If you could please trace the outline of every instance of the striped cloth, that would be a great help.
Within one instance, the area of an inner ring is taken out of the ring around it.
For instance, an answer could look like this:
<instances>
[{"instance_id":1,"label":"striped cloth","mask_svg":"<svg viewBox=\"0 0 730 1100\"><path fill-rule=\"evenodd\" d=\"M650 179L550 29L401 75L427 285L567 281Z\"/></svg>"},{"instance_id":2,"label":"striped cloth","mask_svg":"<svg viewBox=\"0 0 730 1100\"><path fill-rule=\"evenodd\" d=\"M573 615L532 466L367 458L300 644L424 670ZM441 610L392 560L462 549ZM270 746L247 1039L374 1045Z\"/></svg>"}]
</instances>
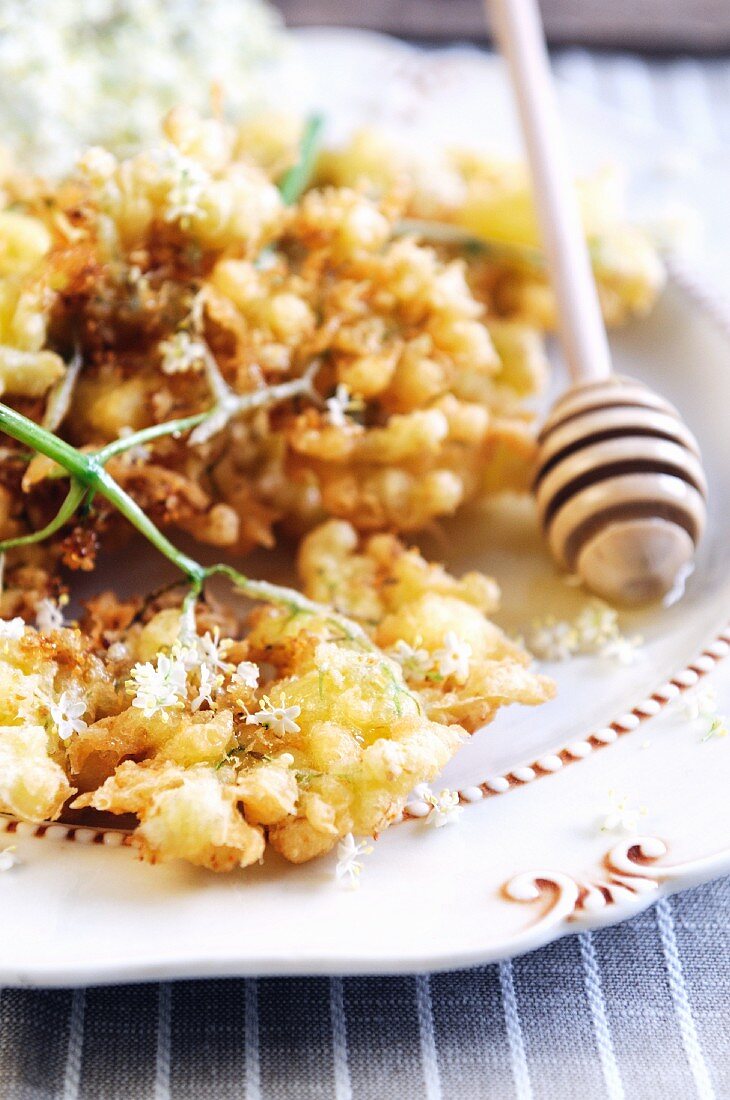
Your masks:
<instances>
[{"instance_id":1,"label":"striped cloth","mask_svg":"<svg viewBox=\"0 0 730 1100\"><path fill-rule=\"evenodd\" d=\"M494 966L419 977L215 980L57 991L4 990L0 996L0 1096L5 1100L314 1100L539 1100L655 1100L730 1097L730 1036L726 1017L730 993L730 879L666 900L622 926L565 939L528 956Z\"/></svg>"},{"instance_id":2,"label":"striped cloth","mask_svg":"<svg viewBox=\"0 0 730 1100\"><path fill-rule=\"evenodd\" d=\"M620 927L570 938L512 962L455 973L385 978L221 980L58 991L3 990L0 994L0 1100L228 1100L442 1100L538 1100L686 1100L730 1097L730 879L667 900ZM730 62L679 61L648 64L629 56L602 56L573 51L556 61L562 77L601 101L662 124L703 158L721 156L730 138ZM730 291L724 249L716 247L707 259L718 280ZM730 232L722 206L712 241Z\"/></svg>"}]
</instances>

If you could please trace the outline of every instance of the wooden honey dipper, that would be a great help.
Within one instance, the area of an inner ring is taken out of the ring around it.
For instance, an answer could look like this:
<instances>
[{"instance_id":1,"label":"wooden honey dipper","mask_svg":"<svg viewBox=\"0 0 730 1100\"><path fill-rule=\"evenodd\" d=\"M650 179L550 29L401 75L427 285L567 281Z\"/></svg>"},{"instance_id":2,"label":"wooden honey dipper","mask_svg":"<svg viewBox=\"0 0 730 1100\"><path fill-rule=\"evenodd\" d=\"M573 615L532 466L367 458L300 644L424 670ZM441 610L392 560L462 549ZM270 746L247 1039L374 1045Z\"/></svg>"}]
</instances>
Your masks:
<instances>
[{"instance_id":1,"label":"wooden honey dipper","mask_svg":"<svg viewBox=\"0 0 730 1100\"><path fill-rule=\"evenodd\" d=\"M534 489L541 523L552 554L561 567L577 574L591 590L614 603L637 604L659 599L681 583L690 570L694 552L705 526L707 487L697 443L674 407L639 382L612 373L609 347L574 189L568 174L547 50L536 0L490 0L493 27L510 70L526 144L540 226L557 303L562 348L573 385L555 404L541 431Z\"/></svg>"}]
</instances>

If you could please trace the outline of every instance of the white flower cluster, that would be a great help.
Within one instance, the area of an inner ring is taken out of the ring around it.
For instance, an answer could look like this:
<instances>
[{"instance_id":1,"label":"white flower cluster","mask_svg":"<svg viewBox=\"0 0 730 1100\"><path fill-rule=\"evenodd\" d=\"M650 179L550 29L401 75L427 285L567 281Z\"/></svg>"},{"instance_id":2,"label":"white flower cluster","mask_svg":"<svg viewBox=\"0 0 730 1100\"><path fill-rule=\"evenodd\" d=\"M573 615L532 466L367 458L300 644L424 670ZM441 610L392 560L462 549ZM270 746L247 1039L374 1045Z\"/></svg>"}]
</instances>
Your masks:
<instances>
[{"instance_id":1,"label":"white flower cluster","mask_svg":"<svg viewBox=\"0 0 730 1100\"><path fill-rule=\"evenodd\" d=\"M204 366L206 349L200 340L195 339L190 333L184 330L180 330L165 340L159 343L158 348L161 358L161 370L168 375L201 371Z\"/></svg>"},{"instance_id":2,"label":"white flower cluster","mask_svg":"<svg viewBox=\"0 0 730 1100\"><path fill-rule=\"evenodd\" d=\"M184 615L181 621L180 638L168 653L158 653L155 662L136 663L131 670L126 690L133 696L131 705L140 709L146 718L159 717L166 721L188 701L194 713L206 704L211 707L223 688L226 678L234 689L250 692L258 688L260 672L255 662L243 661L235 665L226 659L232 642L221 638L219 628L200 636L193 633L190 618ZM246 716L246 724L258 725L271 730L278 736L298 732L300 728L295 720L302 711L298 705L276 706L264 695L259 710Z\"/></svg>"},{"instance_id":3,"label":"white flower cluster","mask_svg":"<svg viewBox=\"0 0 730 1100\"><path fill-rule=\"evenodd\" d=\"M406 679L416 681L430 679L447 680L452 678L461 685L468 679L472 654L472 649L469 643L459 638L455 631L448 631L444 636L441 647L431 652L419 645L418 639L413 646L399 638L388 654L401 665Z\"/></svg>"},{"instance_id":4,"label":"white flower cluster","mask_svg":"<svg viewBox=\"0 0 730 1100\"><path fill-rule=\"evenodd\" d=\"M685 696L683 709L684 717L702 732L702 741L728 736L728 719L719 713L717 694L713 687L702 687L690 692Z\"/></svg>"},{"instance_id":5,"label":"white flower cluster","mask_svg":"<svg viewBox=\"0 0 730 1100\"><path fill-rule=\"evenodd\" d=\"M636 658L638 649L644 640L639 636L627 637L620 632L617 611L601 600L595 599L589 602L572 621L560 620L551 615L534 621L525 638L526 647L539 659L547 661L561 661L579 655L594 655L614 659L622 664L631 664Z\"/></svg>"},{"instance_id":6,"label":"white flower cluster","mask_svg":"<svg viewBox=\"0 0 730 1100\"><path fill-rule=\"evenodd\" d=\"M133 695L132 705L142 710L144 717L159 716L168 721L171 713L182 708L192 692L191 709L197 712L206 702L210 707L222 689L226 676L230 676L232 685L253 690L258 685L259 669L251 662L242 662L236 667L225 658L232 642L221 638L218 628L201 636L194 633L190 622L185 615L181 621L180 638L168 654L160 652L154 662L137 663L131 670L126 689Z\"/></svg>"},{"instance_id":7,"label":"white flower cluster","mask_svg":"<svg viewBox=\"0 0 730 1100\"><path fill-rule=\"evenodd\" d=\"M437 794L431 790L427 783L421 783L416 786L408 797L407 804L413 815L419 817L432 827L439 828L457 821L462 812L458 791L447 789L443 789Z\"/></svg>"},{"instance_id":8,"label":"white flower cluster","mask_svg":"<svg viewBox=\"0 0 730 1100\"><path fill-rule=\"evenodd\" d=\"M123 153L139 144L152 145L157 138L160 118L171 108L181 103L206 113L210 108L211 88L220 88L224 105L235 118L258 96L257 65L273 56L278 48L280 20L273 8L259 0L127 0L122 5L115 0L0 0L0 81L14 92L0 103L0 122L4 141L42 172L62 172L71 165L80 147L103 143Z\"/></svg>"}]
</instances>

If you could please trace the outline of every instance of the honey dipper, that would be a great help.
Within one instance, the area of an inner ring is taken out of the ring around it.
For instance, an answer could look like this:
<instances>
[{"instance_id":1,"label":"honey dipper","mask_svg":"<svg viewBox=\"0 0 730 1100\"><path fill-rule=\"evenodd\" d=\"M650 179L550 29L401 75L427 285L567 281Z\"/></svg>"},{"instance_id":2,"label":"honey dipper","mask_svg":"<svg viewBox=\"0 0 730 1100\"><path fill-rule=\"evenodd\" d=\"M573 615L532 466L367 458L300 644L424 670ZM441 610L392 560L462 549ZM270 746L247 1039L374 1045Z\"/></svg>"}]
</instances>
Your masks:
<instances>
[{"instance_id":1,"label":"honey dipper","mask_svg":"<svg viewBox=\"0 0 730 1100\"><path fill-rule=\"evenodd\" d=\"M556 403L541 429L534 489L540 521L552 555L562 568L579 575L588 588L614 603L637 604L659 599L681 584L689 569L705 524L707 487L697 443L674 407L639 382L612 373L610 352L574 190L568 174L545 41L536 0L490 0L494 30L510 71L527 149L536 204L552 284L557 301L561 346L573 384Z\"/></svg>"}]
</instances>

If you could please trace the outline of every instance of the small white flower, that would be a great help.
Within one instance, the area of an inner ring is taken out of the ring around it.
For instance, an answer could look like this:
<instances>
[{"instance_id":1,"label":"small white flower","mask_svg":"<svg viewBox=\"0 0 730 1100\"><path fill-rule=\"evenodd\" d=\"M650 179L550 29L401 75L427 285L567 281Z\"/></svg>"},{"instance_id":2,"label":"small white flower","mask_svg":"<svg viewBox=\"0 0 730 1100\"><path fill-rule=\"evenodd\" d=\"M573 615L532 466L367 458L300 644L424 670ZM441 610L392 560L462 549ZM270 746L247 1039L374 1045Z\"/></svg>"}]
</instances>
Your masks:
<instances>
[{"instance_id":1,"label":"small white flower","mask_svg":"<svg viewBox=\"0 0 730 1100\"><path fill-rule=\"evenodd\" d=\"M297 705L292 705L288 707L274 706L269 699L264 698L262 708L254 714L247 715L246 724L260 725L272 731L278 736L282 736L286 734L299 732L300 727L295 720L301 713L301 707Z\"/></svg>"},{"instance_id":2,"label":"small white flower","mask_svg":"<svg viewBox=\"0 0 730 1100\"><path fill-rule=\"evenodd\" d=\"M643 643L642 637L638 635L631 638L620 635L606 642L600 649L600 656L616 660L623 665L629 665L636 661L640 647Z\"/></svg>"},{"instance_id":3,"label":"small white flower","mask_svg":"<svg viewBox=\"0 0 730 1100\"><path fill-rule=\"evenodd\" d=\"M640 818L646 816L648 811L644 806L634 807L630 805L627 797L618 797L615 791L609 791L610 802L600 827L602 832L615 832L634 833L638 831Z\"/></svg>"},{"instance_id":4,"label":"small white flower","mask_svg":"<svg viewBox=\"0 0 730 1100\"><path fill-rule=\"evenodd\" d=\"M549 616L543 620L536 620L527 636L527 645L530 651L539 659L545 661L562 661L574 655L577 648L578 640L575 628L569 623Z\"/></svg>"},{"instance_id":5,"label":"small white flower","mask_svg":"<svg viewBox=\"0 0 730 1100\"><path fill-rule=\"evenodd\" d=\"M10 620L4 620L0 619L0 640L5 641L17 641L23 636L26 624L21 617L16 617Z\"/></svg>"},{"instance_id":6,"label":"small white flower","mask_svg":"<svg viewBox=\"0 0 730 1100\"><path fill-rule=\"evenodd\" d=\"M159 654L155 665L149 662L136 664L132 669L127 686L128 691L135 694L131 704L142 710L144 717L149 718L159 715L166 721L169 717L167 710L181 707L186 694L187 672L184 663L177 658Z\"/></svg>"},{"instance_id":7,"label":"small white flower","mask_svg":"<svg viewBox=\"0 0 730 1100\"><path fill-rule=\"evenodd\" d=\"M57 733L60 739L65 741L74 733L80 733L88 727L82 716L86 713L86 703L79 697L78 693L64 690L57 702L51 702L49 709L51 718L56 728Z\"/></svg>"},{"instance_id":8,"label":"small white flower","mask_svg":"<svg viewBox=\"0 0 730 1100\"><path fill-rule=\"evenodd\" d=\"M200 202L210 182L210 175L201 164L180 152L175 145L169 144L156 156L161 161L169 183L169 188L165 204L164 219L169 222L179 222L184 224L201 212Z\"/></svg>"},{"instance_id":9,"label":"small white flower","mask_svg":"<svg viewBox=\"0 0 730 1100\"><path fill-rule=\"evenodd\" d=\"M403 639L399 639L389 651L389 655L400 664L406 677L415 680L423 680L433 665L433 657L427 650L418 646L412 646Z\"/></svg>"},{"instance_id":10,"label":"small white flower","mask_svg":"<svg viewBox=\"0 0 730 1100\"><path fill-rule=\"evenodd\" d=\"M726 736L728 732L728 724L726 718L718 713L718 701L716 691L711 686L696 689L686 694L683 709L683 716L703 732L702 741Z\"/></svg>"},{"instance_id":11,"label":"small white flower","mask_svg":"<svg viewBox=\"0 0 730 1100\"><path fill-rule=\"evenodd\" d=\"M116 641L110 645L107 654L108 659L114 662L124 662L129 656L129 650L126 644L120 641Z\"/></svg>"},{"instance_id":12,"label":"small white flower","mask_svg":"<svg viewBox=\"0 0 730 1100\"><path fill-rule=\"evenodd\" d=\"M191 336L189 332L181 330L159 343L158 350L161 356L161 370L168 375L201 371L204 366L207 349L203 343Z\"/></svg>"},{"instance_id":13,"label":"small white flower","mask_svg":"<svg viewBox=\"0 0 730 1100\"><path fill-rule=\"evenodd\" d=\"M459 683L464 683L469 676L470 660L472 653L472 649L469 643L459 638L455 631L448 631L443 640L443 646L434 652L433 656L437 666L439 674L445 678L453 677Z\"/></svg>"},{"instance_id":14,"label":"small white flower","mask_svg":"<svg viewBox=\"0 0 730 1100\"><path fill-rule=\"evenodd\" d=\"M683 717L692 722L715 718L717 713L718 705L717 693L714 688L710 686L704 686L686 694L683 707Z\"/></svg>"},{"instance_id":15,"label":"small white flower","mask_svg":"<svg viewBox=\"0 0 730 1100\"><path fill-rule=\"evenodd\" d=\"M339 668L333 662L331 655L331 648L326 644L322 643L317 646L315 653L315 663L320 676L326 675L330 677L333 683L337 686L342 686L344 683L344 676Z\"/></svg>"},{"instance_id":16,"label":"small white flower","mask_svg":"<svg viewBox=\"0 0 730 1100\"><path fill-rule=\"evenodd\" d=\"M204 636L198 638L197 643L201 662L213 672L219 672L226 673L231 671L232 664L224 659L233 644L231 639L221 639L219 629L216 625L212 634L207 631Z\"/></svg>"},{"instance_id":17,"label":"small white flower","mask_svg":"<svg viewBox=\"0 0 730 1100\"><path fill-rule=\"evenodd\" d=\"M201 665L197 693L191 704L192 711L198 711L206 701L212 708L213 702L213 696L219 691L223 681L223 677L214 673L207 665Z\"/></svg>"},{"instance_id":18,"label":"small white flower","mask_svg":"<svg viewBox=\"0 0 730 1100\"><path fill-rule=\"evenodd\" d=\"M602 600L593 599L578 614L573 622L559 620L552 616L534 622L526 640L528 648L539 659L549 661L561 661L577 655L596 655L616 660L623 664L633 663L643 639L638 636L630 638L623 636L619 628L617 612Z\"/></svg>"},{"instance_id":19,"label":"small white flower","mask_svg":"<svg viewBox=\"0 0 730 1100\"><path fill-rule=\"evenodd\" d=\"M11 846L4 849L0 850L0 872L4 872L9 870L18 864L19 860L16 854L14 846Z\"/></svg>"},{"instance_id":20,"label":"small white flower","mask_svg":"<svg viewBox=\"0 0 730 1100\"><path fill-rule=\"evenodd\" d=\"M232 676L232 682L237 685L249 690L254 690L258 687L259 681L260 671L258 667L255 663L247 661L242 661L237 666Z\"/></svg>"},{"instance_id":21,"label":"small white flower","mask_svg":"<svg viewBox=\"0 0 730 1100\"><path fill-rule=\"evenodd\" d=\"M589 604L580 611L575 620L574 625L578 637L579 647L583 651L598 651L609 641L616 637L618 630L617 624L618 620L617 611L601 600L591 600Z\"/></svg>"},{"instance_id":22,"label":"small white flower","mask_svg":"<svg viewBox=\"0 0 730 1100\"><path fill-rule=\"evenodd\" d=\"M430 793L425 800L430 804L431 809L426 820L429 825L439 828L456 821L462 812L462 808L459 803L459 797L457 792L445 788L438 795Z\"/></svg>"},{"instance_id":23,"label":"small white flower","mask_svg":"<svg viewBox=\"0 0 730 1100\"><path fill-rule=\"evenodd\" d=\"M35 608L36 614L35 625L39 631L46 633L62 628L64 624L64 619L63 614L58 604L49 598L45 597L38 601Z\"/></svg>"},{"instance_id":24,"label":"small white flower","mask_svg":"<svg viewBox=\"0 0 730 1100\"><path fill-rule=\"evenodd\" d=\"M339 883L349 889L358 889L360 885L360 877L363 869L363 865L360 856L372 854L373 846L366 840L356 841L352 833L348 833L339 843L337 850L338 859L335 872Z\"/></svg>"},{"instance_id":25,"label":"small white flower","mask_svg":"<svg viewBox=\"0 0 730 1100\"><path fill-rule=\"evenodd\" d=\"M325 400L326 411L325 418L330 425L336 427L344 427L348 422L348 413L359 411L363 408L363 400L352 397L346 384L340 383L336 387L335 394Z\"/></svg>"}]
</instances>

